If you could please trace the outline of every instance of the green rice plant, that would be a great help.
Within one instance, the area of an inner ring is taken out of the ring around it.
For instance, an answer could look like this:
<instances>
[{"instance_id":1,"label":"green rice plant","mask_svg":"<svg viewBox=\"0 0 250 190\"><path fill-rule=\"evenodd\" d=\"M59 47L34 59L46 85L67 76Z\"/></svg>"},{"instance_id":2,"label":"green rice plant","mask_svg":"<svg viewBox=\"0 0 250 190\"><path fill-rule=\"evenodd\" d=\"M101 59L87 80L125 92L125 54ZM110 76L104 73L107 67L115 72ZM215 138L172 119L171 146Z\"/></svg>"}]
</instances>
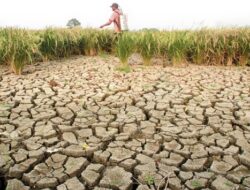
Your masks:
<instances>
[{"instance_id":1,"label":"green rice plant","mask_svg":"<svg viewBox=\"0 0 250 190\"><path fill-rule=\"evenodd\" d=\"M174 65L176 65L182 63L186 63L187 61L188 53L190 49L192 46L192 42L190 37L190 33L189 33L186 31L173 31L175 32L170 32L168 36L167 37L169 41L168 53L169 57Z\"/></svg>"},{"instance_id":2,"label":"green rice plant","mask_svg":"<svg viewBox=\"0 0 250 190\"><path fill-rule=\"evenodd\" d=\"M50 60L57 59L62 55L60 55L61 53L59 52L63 52L64 44L64 40L62 35L58 30L50 28L49 28L44 31L41 31L40 36L39 50L43 56L44 60Z\"/></svg>"},{"instance_id":3,"label":"green rice plant","mask_svg":"<svg viewBox=\"0 0 250 190\"><path fill-rule=\"evenodd\" d=\"M29 31L23 29L11 28L6 28L1 30L1 56L2 62L6 63L6 64L10 65L12 71L16 74L20 75L25 65L32 62L32 56L35 51L37 51L37 44L36 40Z\"/></svg>"},{"instance_id":4,"label":"green rice plant","mask_svg":"<svg viewBox=\"0 0 250 190\"><path fill-rule=\"evenodd\" d=\"M160 33L158 46L158 50L157 55L161 57L163 60L163 66L166 66L166 64L168 61L168 53L169 41L167 37L166 38L166 33L168 32L163 32L161 33Z\"/></svg>"},{"instance_id":5,"label":"green rice plant","mask_svg":"<svg viewBox=\"0 0 250 190\"><path fill-rule=\"evenodd\" d=\"M80 30L77 28L74 28L70 29L64 29L60 30L60 32L63 37L63 45L62 52L60 54L61 57L69 57L73 55L77 55L81 54L80 45Z\"/></svg>"},{"instance_id":6,"label":"green rice plant","mask_svg":"<svg viewBox=\"0 0 250 190\"><path fill-rule=\"evenodd\" d=\"M16 73L20 73L25 64L32 61L50 60L68 57L81 54L94 56L100 53L116 54L120 59L123 65L127 66L126 71L130 70L127 60L130 55L136 50L142 57L145 65L150 65L151 59L155 56L159 56L163 58L166 63L169 59L174 64L191 62L197 64L235 65L240 65L244 66L250 64L250 28L205 29L194 31L167 31L147 30L127 32L123 34L119 37L109 30L82 29L80 28L69 29L63 28L59 29L49 28L45 30L27 30L11 28L0 28L0 64L9 64Z\"/></svg>"},{"instance_id":7,"label":"green rice plant","mask_svg":"<svg viewBox=\"0 0 250 190\"><path fill-rule=\"evenodd\" d=\"M33 52L32 57L32 62L42 62L43 60L43 56L40 50L39 49L40 35L41 31L39 30L32 30L30 31L29 31L33 37L35 41L36 47L36 51Z\"/></svg>"},{"instance_id":8,"label":"green rice plant","mask_svg":"<svg viewBox=\"0 0 250 190\"><path fill-rule=\"evenodd\" d=\"M135 45L133 37L128 33L125 33L118 37L118 39L116 45L116 53L122 64L122 67L125 68L129 68L128 61L129 57L130 57L134 50L134 45Z\"/></svg>"},{"instance_id":9,"label":"green rice plant","mask_svg":"<svg viewBox=\"0 0 250 190\"><path fill-rule=\"evenodd\" d=\"M225 32L224 34L226 39L225 48L225 62L224 64L228 66L232 66L233 64L233 62L236 58L236 54L238 46L238 44L236 40L237 34L235 31L228 31L230 32Z\"/></svg>"},{"instance_id":10,"label":"green rice plant","mask_svg":"<svg viewBox=\"0 0 250 190\"><path fill-rule=\"evenodd\" d=\"M191 49L193 62L200 64L206 64L227 65L231 65L237 62L239 59L240 52L245 52L246 56L249 51L247 49L249 42L245 31L241 35L242 29L219 29L213 30L203 29L200 31L195 31L192 35L192 47ZM239 48L243 43L243 49ZM244 56L242 57L248 57ZM241 40L238 39L243 39Z\"/></svg>"},{"instance_id":11,"label":"green rice plant","mask_svg":"<svg viewBox=\"0 0 250 190\"><path fill-rule=\"evenodd\" d=\"M239 29L236 39L238 47L238 51L236 53L238 57L238 61L239 65L244 66L248 65L250 61L250 29L248 28L244 28L240 30Z\"/></svg>"},{"instance_id":12,"label":"green rice plant","mask_svg":"<svg viewBox=\"0 0 250 190\"><path fill-rule=\"evenodd\" d=\"M149 65L151 65L151 59L157 54L158 48L158 42L156 38L156 33L150 32L141 32L139 35L137 42L137 51L139 52L143 59L144 64L148 66Z\"/></svg>"},{"instance_id":13,"label":"green rice plant","mask_svg":"<svg viewBox=\"0 0 250 190\"><path fill-rule=\"evenodd\" d=\"M193 62L197 64L208 64L209 60L208 54L209 50L209 46L210 40L209 35L209 31L202 29L204 30L196 31L192 32L190 39L192 44L190 48L189 53L191 57L192 61Z\"/></svg>"},{"instance_id":14,"label":"green rice plant","mask_svg":"<svg viewBox=\"0 0 250 190\"><path fill-rule=\"evenodd\" d=\"M62 58L69 57L73 55L77 55L81 54L80 43L81 34L81 30L77 28L67 29L55 29L49 28L44 31L40 32L40 44L39 48L44 58L44 60L50 60Z\"/></svg>"},{"instance_id":15,"label":"green rice plant","mask_svg":"<svg viewBox=\"0 0 250 190\"><path fill-rule=\"evenodd\" d=\"M100 51L106 53L114 53L115 49L115 45L116 37L112 31L108 30L101 30L103 31L98 31L99 34L98 39L100 47L99 48Z\"/></svg>"},{"instance_id":16,"label":"green rice plant","mask_svg":"<svg viewBox=\"0 0 250 190\"><path fill-rule=\"evenodd\" d=\"M81 39L81 46L83 49L84 54L90 56L95 56L97 55L99 50L100 50L99 31L92 29L86 29L82 32Z\"/></svg>"},{"instance_id":17,"label":"green rice plant","mask_svg":"<svg viewBox=\"0 0 250 190\"><path fill-rule=\"evenodd\" d=\"M2 31L4 30L0 29L0 65L3 64L4 64L3 55L4 57L4 39L5 41L3 34L2 35L3 32Z\"/></svg>"},{"instance_id":18,"label":"green rice plant","mask_svg":"<svg viewBox=\"0 0 250 190\"><path fill-rule=\"evenodd\" d=\"M210 55L208 55L212 58L211 63L217 65L223 65L225 61L225 51L226 39L224 35L221 35L221 31L216 31L211 38L212 42L211 46Z\"/></svg>"},{"instance_id":19,"label":"green rice plant","mask_svg":"<svg viewBox=\"0 0 250 190\"><path fill-rule=\"evenodd\" d=\"M12 62L13 62L15 54L15 47L13 46L14 38L12 38L15 29L13 28L2 28L0 32L0 45L1 63L6 65L11 63Z\"/></svg>"}]
</instances>

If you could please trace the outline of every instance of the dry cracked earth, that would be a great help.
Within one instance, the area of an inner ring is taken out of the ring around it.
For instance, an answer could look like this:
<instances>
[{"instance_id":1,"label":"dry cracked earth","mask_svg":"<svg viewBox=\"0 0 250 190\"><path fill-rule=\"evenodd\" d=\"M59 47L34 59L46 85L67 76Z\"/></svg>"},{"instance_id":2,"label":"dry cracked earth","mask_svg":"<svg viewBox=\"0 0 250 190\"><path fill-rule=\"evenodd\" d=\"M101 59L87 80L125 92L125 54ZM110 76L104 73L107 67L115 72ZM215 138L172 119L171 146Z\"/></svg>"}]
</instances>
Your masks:
<instances>
[{"instance_id":1,"label":"dry cracked earth","mask_svg":"<svg viewBox=\"0 0 250 190\"><path fill-rule=\"evenodd\" d=\"M138 65L133 65L133 72L125 74L115 69L118 59L111 57L101 57L97 58L83 57L78 57L73 59L56 62L42 63L27 67L23 76L16 76L9 73L7 68L1 68L0 85L0 172L2 189L17 190L93 190L128 190L205 189L223 190L244 189L250 189L250 68L231 67L191 66L183 68L155 66L145 67Z\"/></svg>"}]
</instances>

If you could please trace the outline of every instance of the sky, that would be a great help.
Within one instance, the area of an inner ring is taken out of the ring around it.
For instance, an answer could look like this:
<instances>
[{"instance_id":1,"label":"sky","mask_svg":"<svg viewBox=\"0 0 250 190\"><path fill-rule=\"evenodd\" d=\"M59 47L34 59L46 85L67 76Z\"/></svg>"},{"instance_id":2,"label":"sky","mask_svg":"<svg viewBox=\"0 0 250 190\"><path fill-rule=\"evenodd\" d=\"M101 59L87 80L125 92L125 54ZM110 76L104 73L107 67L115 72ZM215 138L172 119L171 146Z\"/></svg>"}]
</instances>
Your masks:
<instances>
[{"instance_id":1,"label":"sky","mask_svg":"<svg viewBox=\"0 0 250 190\"><path fill-rule=\"evenodd\" d=\"M130 29L152 28L165 29L192 29L204 27L220 27L243 26L250 26L250 0L143 0L61 0L0 0L0 27L11 26L15 26L25 28L39 29L52 26L55 27L65 27L69 19L74 18L78 19L81 23L83 27L94 27L96 28L108 21L109 18L112 13L110 6L113 2L117 2L128 16L128 24Z\"/></svg>"}]
</instances>

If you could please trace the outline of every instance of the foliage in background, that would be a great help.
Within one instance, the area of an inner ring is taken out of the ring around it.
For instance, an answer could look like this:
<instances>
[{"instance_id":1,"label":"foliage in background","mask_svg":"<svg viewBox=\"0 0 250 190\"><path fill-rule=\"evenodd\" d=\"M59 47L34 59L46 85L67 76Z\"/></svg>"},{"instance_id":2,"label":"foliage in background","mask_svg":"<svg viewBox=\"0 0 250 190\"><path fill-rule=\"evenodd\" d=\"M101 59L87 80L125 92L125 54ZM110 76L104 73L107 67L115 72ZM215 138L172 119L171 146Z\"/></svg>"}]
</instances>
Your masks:
<instances>
[{"instance_id":1,"label":"foliage in background","mask_svg":"<svg viewBox=\"0 0 250 190\"><path fill-rule=\"evenodd\" d=\"M66 26L70 28L77 27L77 26L81 26L81 23L75 18L73 18L69 20Z\"/></svg>"}]
</instances>

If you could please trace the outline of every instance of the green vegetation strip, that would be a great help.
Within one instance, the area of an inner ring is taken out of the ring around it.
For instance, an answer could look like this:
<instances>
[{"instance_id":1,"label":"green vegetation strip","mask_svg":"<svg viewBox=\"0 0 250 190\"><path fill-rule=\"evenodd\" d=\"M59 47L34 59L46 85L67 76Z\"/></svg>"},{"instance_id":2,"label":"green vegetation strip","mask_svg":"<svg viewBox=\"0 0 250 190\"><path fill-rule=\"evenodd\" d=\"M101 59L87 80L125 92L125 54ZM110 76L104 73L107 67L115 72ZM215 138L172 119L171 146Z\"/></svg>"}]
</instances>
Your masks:
<instances>
[{"instance_id":1,"label":"green vegetation strip","mask_svg":"<svg viewBox=\"0 0 250 190\"><path fill-rule=\"evenodd\" d=\"M185 63L189 63L211 65L237 65L244 66L249 65L250 53L250 28L209 29L177 31L150 31L150 30L126 32L122 34L118 35L108 30L82 29L81 28L61 29L50 28L43 30L28 30L16 28L0 28L0 65L3 64L9 65L12 71L17 74L21 74L25 65L38 61L54 60L69 57L75 55L81 55L94 56L105 53L115 55L121 60L121 64L128 72L128 60L132 53L139 53L143 59L145 65L151 65L151 61L153 57L160 57L166 61L170 62L175 65Z\"/></svg>"}]
</instances>

